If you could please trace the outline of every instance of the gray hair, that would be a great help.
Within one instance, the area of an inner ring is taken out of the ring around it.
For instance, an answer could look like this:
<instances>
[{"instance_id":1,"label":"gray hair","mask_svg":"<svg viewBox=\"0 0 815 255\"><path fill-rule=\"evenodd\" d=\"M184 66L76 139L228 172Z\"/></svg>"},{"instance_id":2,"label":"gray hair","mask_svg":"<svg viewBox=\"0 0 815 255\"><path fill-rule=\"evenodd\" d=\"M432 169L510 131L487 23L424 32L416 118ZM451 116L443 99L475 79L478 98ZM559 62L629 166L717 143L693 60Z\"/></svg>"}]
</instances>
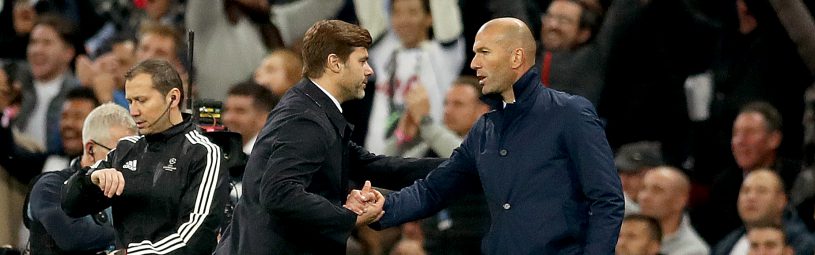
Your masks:
<instances>
[{"instance_id":1,"label":"gray hair","mask_svg":"<svg viewBox=\"0 0 815 255\"><path fill-rule=\"evenodd\" d=\"M135 134L137 131L137 127L135 122L127 110L123 107L109 102L97 107L89 113L84 122L82 132L83 144L87 144L91 140L103 143L109 142L111 138L110 132L110 128L116 127L123 128L130 130Z\"/></svg>"}]
</instances>

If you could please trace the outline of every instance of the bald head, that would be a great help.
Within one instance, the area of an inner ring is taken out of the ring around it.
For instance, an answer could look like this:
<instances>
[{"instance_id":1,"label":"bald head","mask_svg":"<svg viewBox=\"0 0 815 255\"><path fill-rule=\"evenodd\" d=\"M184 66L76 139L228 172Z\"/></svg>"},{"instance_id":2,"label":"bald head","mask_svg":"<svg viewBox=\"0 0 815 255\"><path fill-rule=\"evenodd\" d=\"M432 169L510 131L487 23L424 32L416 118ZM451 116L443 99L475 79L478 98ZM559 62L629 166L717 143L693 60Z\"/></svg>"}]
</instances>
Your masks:
<instances>
[{"instance_id":1,"label":"bald head","mask_svg":"<svg viewBox=\"0 0 815 255\"><path fill-rule=\"evenodd\" d=\"M521 49L523 50L525 63L530 67L534 65L536 50L536 43L533 35L531 31L525 23L519 19L506 17L508 18L498 18L491 20L486 23L479 29L478 34L483 34L492 37L501 44L505 46L507 50Z\"/></svg>"},{"instance_id":2,"label":"bald head","mask_svg":"<svg viewBox=\"0 0 815 255\"><path fill-rule=\"evenodd\" d=\"M661 166L647 172L643 179L644 189L638 193L638 197L643 214L662 220L673 217L681 217L681 214L687 204L690 190L690 182L684 173L678 169L666 166Z\"/></svg>"},{"instance_id":3,"label":"bald head","mask_svg":"<svg viewBox=\"0 0 815 255\"><path fill-rule=\"evenodd\" d=\"M679 194L688 194L690 191L690 183L686 175L680 170L673 167L663 166L656 168L653 174L663 177L666 182Z\"/></svg>"}]
</instances>

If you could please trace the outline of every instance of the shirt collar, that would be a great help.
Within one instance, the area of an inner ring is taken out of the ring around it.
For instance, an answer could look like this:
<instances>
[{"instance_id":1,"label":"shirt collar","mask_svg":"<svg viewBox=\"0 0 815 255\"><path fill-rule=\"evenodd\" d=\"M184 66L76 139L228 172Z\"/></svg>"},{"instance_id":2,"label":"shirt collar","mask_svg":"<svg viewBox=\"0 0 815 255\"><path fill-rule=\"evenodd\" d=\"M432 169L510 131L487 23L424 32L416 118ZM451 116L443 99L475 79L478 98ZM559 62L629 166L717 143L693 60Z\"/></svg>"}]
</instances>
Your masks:
<instances>
[{"instance_id":1,"label":"shirt collar","mask_svg":"<svg viewBox=\"0 0 815 255\"><path fill-rule=\"evenodd\" d=\"M343 111L343 110L340 104L337 99L323 88L322 87L322 86L312 79L310 79L316 86L318 88L329 97L338 109L341 114Z\"/></svg>"}]
</instances>

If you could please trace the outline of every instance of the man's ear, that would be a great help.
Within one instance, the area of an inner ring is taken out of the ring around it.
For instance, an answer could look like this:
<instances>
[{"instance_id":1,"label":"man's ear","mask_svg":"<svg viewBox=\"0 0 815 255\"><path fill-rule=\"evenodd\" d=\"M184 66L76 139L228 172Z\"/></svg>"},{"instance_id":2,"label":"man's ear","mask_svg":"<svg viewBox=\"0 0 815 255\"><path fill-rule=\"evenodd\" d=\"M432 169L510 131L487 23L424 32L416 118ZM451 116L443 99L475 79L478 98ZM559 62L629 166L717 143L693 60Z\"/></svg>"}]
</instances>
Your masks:
<instances>
[{"instance_id":1,"label":"man's ear","mask_svg":"<svg viewBox=\"0 0 815 255\"><path fill-rule=\"evenodd\" d=\"M340 72L342 68L341 66L342 62L339 57L335 54L329 54L327 58L326 64L328 69L335 73L339 73Z\"/></svg>"},{"instance_id":2,"label":"man's ear","mask_svg":"<svg viewBox=\"0 0 815 255\"><path fill-rule=\"evenodd\" d=\"M178 107L180 108L181 94L180 90L176 88L172 88L169 92L169 94L171 102L170 101L171 106Z\"/></svg>"},{"instance_id":3,"label":"man's ear","mask_svg":"<svg viewBox=\"0 0 815 255\"><path fill-rule=\"evenodd\" d=\"M511 51L512 56L511 63L511 68L515 69L518 68L524 63L525 59L524 52L523 48L516 48Z\"/></svg>"}]
</instances>

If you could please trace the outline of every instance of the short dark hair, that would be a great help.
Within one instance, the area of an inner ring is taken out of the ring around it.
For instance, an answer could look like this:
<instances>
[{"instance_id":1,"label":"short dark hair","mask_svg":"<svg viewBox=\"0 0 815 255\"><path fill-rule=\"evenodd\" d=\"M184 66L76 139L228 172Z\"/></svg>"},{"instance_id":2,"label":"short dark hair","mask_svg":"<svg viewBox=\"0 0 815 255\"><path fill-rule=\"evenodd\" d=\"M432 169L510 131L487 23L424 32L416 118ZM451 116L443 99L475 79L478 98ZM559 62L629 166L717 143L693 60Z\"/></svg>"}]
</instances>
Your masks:
<instances>
[{"instance_id":1,"label":"short dark hair","mask_svg":"<svg viewBox=\"0 0 815 255\"><path fill-rule=\"evenodd\" d=\"M603 19L604 13L603 9L599 2L594 0L562 0L578 4L581 8L581 12L580 19L578 23L580 29L588 29L592 32L589 41L594 38L598 31L601 23Z\"/></svg>"},{"instance_id":2,"label":"short dark hair","mask_svg":"<svg viewBox=\"0 0 815 255\"><path fill-rule=\"evenodd\" d=\"M138 36L138 43L140 44L143 36L147 34L152 34L157 35L163 37L171 38L174 45L173 50L175 51L175 55L180 59L184 58L182 54L183 54L182 47L184 46L184 42L182 41L180 32L175 28L171 26L159 23L153 22L145 22L140 25Z\"/></svg>"},{"instance_id":3,"label":"short dark hair","mask_svg":"<svg viewBox=\"0 0 815 255\"><path fill-rule=\"evenodd\" d=\"M769 103L762 101L755 101L749 103L745 105L740 109L739 114L746 113L757 113L761 115L765 120L765 124L768 132L781 131L782 127L782 117L779 111Z\"/></svg>"},{"instance_id":4,"label":"short dark hair","mask_svg":"<svg viewBox=\"0 0 815 255\"><path fill-rule=\"evenodd\" d=\"M55 30L59 37L67 47L69 47L75 50L76 54L80 54L84 51L82 47L79 47L79 34L76 25L70 20L56 13L48 13L38 16L34 25L42 25L47 26Z\"/></svg>"},{"instance_id":5,"label":"short dark hair","mask_svg":"<svg viewBox=\"0 0 815 255\"><path fill-rule=\"evenodd\" d=\"M782 240L786 246L787 245L790 244L789 243L787 239L787 235L783 225L781 224L769 222L758 222L760 223L753 224L747 227L747 233L755 229L771 229L776 230L780 232L782 236Z\"/></svg>"},{"instance_id":6,"label":"short dark hair","mask_svg":"<svg viewBox=\"0 0 815 255\"><path fill-rule=\"evenodd\" d=\"M453 85L460 84L471 86L476 92L476 96L479 98L484 95L482 93L482 88L483 86L481 85L476 77L471 75L463 75L459 77L454 81Z\"/></svg>"},{"instance_id":7,"label":"short dark hair","mask_svg":"<svg viewBox=\"0 0 815 255\"><path fill-rule=\"evenodd\" d=\"M180 92L179 99L179 108L183 105L184 99L184 90L182 81L178 73L172 65L165 60L159 59L148 59L139 63L130 69L125 75L125 80L129 81L139 74L150 74L154 88L164 95L168 94L173 88L177 88Z\"/></svg>"},{"instance_id":8,"label":"short dark hair","mask_svg":"<svg viewBox=\"0 0 815 255\"><path fill-rule=\"evenodd\" d=\"M304 63L303 76L310 78L318 78L322 76L324 71L323 69L326 63L327 56L331 54L336 54L341 61L345 62L355 47L360 47L369 48L372 42L371 36L367 30L358 26L339 20L323 20L315 23L304 35L302 53Z\"/></svg>"},{"instance_id":9,"label":"short dark hair","mask_svg":"<svg viewBox=\"0 0 815 255\"><path fill-rule=\"evenodd\" d=\"M256 108L267 112L272 110L277 103L279 99L268 89L262 86L251 80L249 80L233 85L228 91L228 96L247 96L253 99L253 104Z\"/></svg>"},{"instance_id":10,"label":"short dark hair","mask_svg":"<svg viewBox=\"0 0 815 255\"><path fill-rule=\"evenodd\" d=\"M95 92L91 88L85 87L79 86L81 87L75 87L70 89L66 94L66 101L71 100L86 100L92 102L94 108L102 104L97 98Z\"/></svg>"},{"instance_id":11,"label":"short dark hair","mask_svg":"<svg viewBox=\"0 0 815 255\"><path fill-rule=\"evenodd\" d=\"M651 239L661 243L663 235L660 223L656 219L652 217L640 214L631 214L624 217L623 222L632 221L637 221L645 223L649 233L648 233Z\"/></svg>"}]
</instances>

